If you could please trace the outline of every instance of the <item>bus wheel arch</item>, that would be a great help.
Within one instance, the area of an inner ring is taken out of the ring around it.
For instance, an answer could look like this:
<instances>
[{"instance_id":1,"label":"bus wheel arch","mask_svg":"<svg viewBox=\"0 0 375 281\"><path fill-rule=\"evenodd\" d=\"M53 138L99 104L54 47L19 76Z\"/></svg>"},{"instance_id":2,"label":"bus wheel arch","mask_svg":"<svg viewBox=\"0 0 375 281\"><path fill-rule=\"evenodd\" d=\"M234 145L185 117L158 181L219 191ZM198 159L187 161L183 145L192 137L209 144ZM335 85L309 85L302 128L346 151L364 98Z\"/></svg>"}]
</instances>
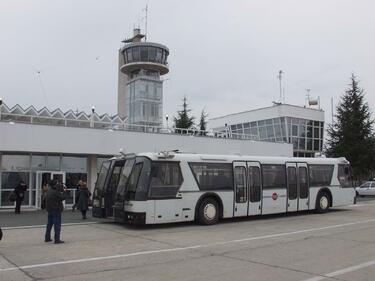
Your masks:
<instances>
[{"instance_id":1,"label":"bus wheel arch","mask_svg":"<svg viewBox=\"0 0 375 281\"><path fill-rule=\"evenodd\" d=\"M316 206L315 208L316 212L320 213L324 213L327 212L330 207L332 207L333 203L333 199L331 191L327 188L324 188L320 189L317 195L316 202Z\"/></svg>"},{"instance_id":2,"label":"bus wheel arch","mask_svg":"<svg viewBox=\"0 0 375 281\"><path fill-rule=\"evenodd\" d=\"M207 224L205 225L213 224L217 223L223 216L223 204L221 198L215 193L204 193L199 199L196 205L195 210L195 220L202 224ZM205 207L201 205L206 205L206 207L208 203L212 207L216 205L217 207L217 212L218 210L217 216L215 213L215 218L212 219L212 221L206 220L204 217L202 208L204 208Z\"/></svg>"}]
</instances>

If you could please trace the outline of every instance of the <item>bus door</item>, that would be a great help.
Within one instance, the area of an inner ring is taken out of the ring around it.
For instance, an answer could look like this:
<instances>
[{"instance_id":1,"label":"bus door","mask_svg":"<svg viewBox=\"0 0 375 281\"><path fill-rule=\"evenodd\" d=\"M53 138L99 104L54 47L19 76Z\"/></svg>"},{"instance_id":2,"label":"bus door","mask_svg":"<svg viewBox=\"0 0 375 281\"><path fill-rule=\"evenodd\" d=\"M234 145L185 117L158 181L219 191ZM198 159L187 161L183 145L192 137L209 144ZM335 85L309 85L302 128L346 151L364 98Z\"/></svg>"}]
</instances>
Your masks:
<instances>
[{"instance_id":1,"label":"bus door","mask_svg":"<svg viewBox=\"0 0 375 281\"><path fill-rule=\"evenodd\" d=\"M237 217L251 215L257 215L261 213L261 184L260 167L259 163L255 162L234 162L234 184L235 188L234 205L234 217Z\"/></svg>"},{"instance_id":2,"label":"bus door","mask_svg":"<svg viewBox=\"0 0 375 281\"><path fill-rule=\"evenodd\" d=\"M257 162L247 162L248 170L248 176L249 196L249 200L248 215L257 215L261 214L262 210L262 200L261 177L260 164Z\"/></svg>"},{"instance_id":3,"label":"bus door","mask_svg":"<svg viewBox=\"0 0 375 281\"><path fill-rule=\"evenodd\" d=\"M235 186L234 195L234 217L247 216L248 212L248 185L247 180L248 182L247 171L247 166L246 162L234 162L233 166L234 172L234 188Z\"/></svg>"},{"instance_id":4,"label":"bus door","mask_svg":"<svg viewBox=\"0 0 375 281\"><path fill-rule=\"evenodd\" d=\"M307 163L286 163L287 175L287 187L288 195L287 212L293 212L303 210L308 210L309 190L308 178L307 167Z\"/></svg>"},{"instance_id":5,"label":"bus door","mask_svg":"<svg viewBox=\"0 0 375 281\"><path fill-rule=\"evenodd\" d=\"M125 163L125 160L121 160L119 161L115 161L112 166L107 181L107 185L105 189L105 198L104 200L105 204L104 209L105 207L105 217L109 217L113 216L113 206L115 202L115 199L117 188L119 181L121 172L123 167Z\"/></svg>"},{"instance_id":6,"label":"bus door","mask_svg":"<svg viewBox=\"0 0 375 281\"><path fill-rule=\"evenodd\" d=\"M298 179L297 184L298 182L298 190L299 190L298 194L299 198L298 203L298 210L308 210L309 208L309 191L308 172L308 168L307 163L297 163L298 173Z\"/></svg>"},{"instance_id":7,"label":"bus door","mask_svg":"<svg viewBox=\"0 0 375 281\"><path fill-rule=\"evenodd\" d=\"M298 211L298 195L297 174L297 163L286 163L287 181L287 198L288 196L287 211L289 212L293 212Z\"/></svg>"}]
</instances>

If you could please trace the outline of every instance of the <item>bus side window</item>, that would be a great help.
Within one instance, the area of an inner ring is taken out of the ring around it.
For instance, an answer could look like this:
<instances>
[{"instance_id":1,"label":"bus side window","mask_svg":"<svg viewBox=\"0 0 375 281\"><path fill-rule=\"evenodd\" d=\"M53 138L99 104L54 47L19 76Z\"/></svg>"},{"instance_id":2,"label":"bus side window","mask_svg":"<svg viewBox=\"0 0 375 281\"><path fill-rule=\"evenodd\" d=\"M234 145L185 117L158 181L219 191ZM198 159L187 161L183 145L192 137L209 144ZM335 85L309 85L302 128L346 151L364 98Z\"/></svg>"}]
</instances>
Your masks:
<instances>
[{"instance_id":1,"label":"bus side window","mask_svg":"<svg viewBox=\"0 0 375 281\"><path fill-rule=\"evenodd\" d=\"M233 175L233 169L232 164L226 163L189 163L192 172L198 185L199 190L233 190L233 182L234 184Z\"/></svg>"},{"instance_id":2,"label":"bus side window","mask_svg":"<svg viewBox=\"0 0 375 281\"><path fill-rule=\"evenodd\" d=\"M331 183L333 173L334 169L334 165L320 165L312 164L314 165L309 165L309 168L310 186L314 187L317 186L329 186Z\"/></svg>"},{"instance_id":3,"label":"bus side window","mask_svg":"<svg viewBox=\"0 0 375 281\"><path fill-rule=\"evenodd\" d=\"M263 164L262 167L262 172L263 188L268 189L282 188L286 188L286 175L285 166L283 165L277 165Z\"/></svg>"},{"instance_id":4,"label":"bus side window","mask_svg":"<svg viewBox=\"0 0 375 281\"><path fill-rule=\"evenodd\" d=\"M151 170L151 178L149 192L149 198L153 199L168 198L175 198L178 191L182 183L182 176L178 162L153 162Z\"/></svg>"},{"instance_id":5,"label":"bus side window","mask_svg":"<svg viewBox=\"0 0 375 281\"><path fill-rule=\"evenodd\" d=\"M339 164L338 167L338 179L339 181L341 186L345 188L348 187L352 187L352 184L351 179L352 181L350 166L346 164Z\"/></svg>"}]
</instances>

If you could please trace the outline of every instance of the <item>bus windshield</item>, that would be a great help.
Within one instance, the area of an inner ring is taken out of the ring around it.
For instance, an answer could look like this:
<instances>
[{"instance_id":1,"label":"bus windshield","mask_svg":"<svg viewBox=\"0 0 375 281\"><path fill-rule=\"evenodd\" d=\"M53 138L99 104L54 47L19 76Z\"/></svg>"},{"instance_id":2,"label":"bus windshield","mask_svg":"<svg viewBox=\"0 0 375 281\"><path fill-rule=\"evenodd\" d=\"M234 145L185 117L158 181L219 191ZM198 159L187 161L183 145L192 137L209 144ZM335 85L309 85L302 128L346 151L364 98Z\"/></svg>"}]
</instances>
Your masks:
<instances>
[{"instance_id":1,"label":"bus windshield","mask_svg":"<svg viewBox=\"0 0 375 281\"><path fill-rule=\"evenodd\" d=\"M126 186L128 182L129 176L132 170L135 160L135 158L131 158L133 159L127 159L125 163L124 167L122 171L117 189L117 194L118 196L122 196L123 195L126 188Z\"/></svg>"},{"instance_id":2,"label":"bus windshield","mask_svg":"<svg viewBox=\"0 0 375 281\"><path fill-rule=\"evenodd\" d=\"M110 167L111 161L109 160L103 162L98 177L96 184L96 188L102 190L104 187L105 181Z\"/></svg>"}]
</instances>

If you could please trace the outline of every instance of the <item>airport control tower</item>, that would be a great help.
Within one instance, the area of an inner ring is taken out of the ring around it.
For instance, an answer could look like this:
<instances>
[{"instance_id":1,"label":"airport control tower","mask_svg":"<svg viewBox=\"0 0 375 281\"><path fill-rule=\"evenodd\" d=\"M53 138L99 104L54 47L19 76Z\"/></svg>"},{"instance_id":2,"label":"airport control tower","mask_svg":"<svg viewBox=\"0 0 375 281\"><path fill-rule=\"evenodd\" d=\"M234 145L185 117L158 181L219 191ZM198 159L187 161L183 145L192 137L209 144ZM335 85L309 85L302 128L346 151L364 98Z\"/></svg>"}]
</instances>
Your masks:
<instances>
[{"instance_id":1,"label":"airport control tower","mask_svg":"<svg viewBox=\"0 0 375 281\"><path fill-rule=\"evenodd\" d=\"M120 117L127 118L127 123L134 124L154 126L161 126L163 122L163 81L161 77L169 72L167 60L169 53L169 49L164 45L145 41L145 35L141 34L140 29L136 27L132 38L121 41L125 44L119 51L119 66L118 89L118 113Z\"/></svg>"}]
</instances>

